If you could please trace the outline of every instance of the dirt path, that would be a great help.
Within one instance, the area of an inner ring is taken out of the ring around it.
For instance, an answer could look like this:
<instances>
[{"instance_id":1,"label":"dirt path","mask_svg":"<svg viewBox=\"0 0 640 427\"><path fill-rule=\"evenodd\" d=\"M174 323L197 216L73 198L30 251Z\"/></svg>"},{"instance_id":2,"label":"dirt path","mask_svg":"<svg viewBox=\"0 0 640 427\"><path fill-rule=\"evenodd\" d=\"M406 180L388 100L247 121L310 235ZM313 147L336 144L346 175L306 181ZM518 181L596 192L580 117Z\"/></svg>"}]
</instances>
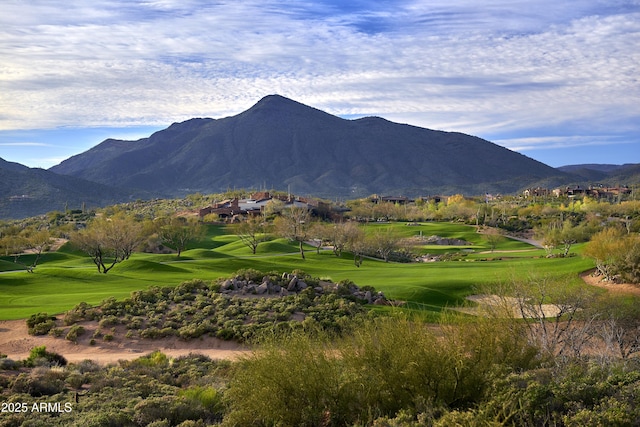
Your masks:
<instances>
[{"instance_id":1,"label":"dirt path","mask_svg":"<svg viewBox=\"0 0 640 427\"><path fill-rule=\"evenodd\" d=\"M47 350L63 355L69 362L78 362L88 359L104 364L115 363L119 360L130 360L138 358L155 350L159 350L168 355L174 357L184 356L193 353L202 354L214 359L220 359L233 360L250 351L248 348L234 342L225 341L210 337L186 341L181 340L175 337L157 340L140 340L121 338L116 337L112 342L106 342L99 338L93 346L89 344L93 331L90 323L83 324L87 331L76 344L61 338L56 338L49 336L32 336L28 334L25 320L13 320L11 321L0 321L0 353L5 354L13 360L19 360L27 358L31 349L37 346L46 346Z\"/></svg>"},{"instance_id":2,"label":"dirt path","mask_svg":"<svg viewBox=\"0 0 640 427\"><path fill-rule=\"evenodd\" d=\"M596 269L592 269L581 274L580 276L584 282L592 286L596 286L607 290L611 292L620 293L625 293L629 294L640 295L640 286L638 285L623 283L620 284L602 281L600 277L594 275Z\"/></svg>"}]
</instances>

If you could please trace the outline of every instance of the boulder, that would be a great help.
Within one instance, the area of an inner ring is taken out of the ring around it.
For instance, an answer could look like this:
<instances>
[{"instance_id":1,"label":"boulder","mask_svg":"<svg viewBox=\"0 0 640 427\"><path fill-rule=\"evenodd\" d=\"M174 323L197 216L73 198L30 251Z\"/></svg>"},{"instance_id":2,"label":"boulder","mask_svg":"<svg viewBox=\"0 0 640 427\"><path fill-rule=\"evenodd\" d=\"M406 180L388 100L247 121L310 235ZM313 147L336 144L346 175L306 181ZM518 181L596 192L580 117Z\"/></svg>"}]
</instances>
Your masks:
<instances>
[{"instance_id":1,"label":"boulder","mask_svg":"<svg viewBox=\"0 0 640 427\"><path fill-rule=\"evenodd\" d=\"M364 299L366 300L368 304L371 304L373 301L372 295L371 291L366 291L364 295Z\"/></svg>"},{"instance_id":2,"label":"boulder","mask_svg":"<svg viewBox=\"0 0 640 427\"><path fill-rule=\"evenodd\" d=\"M226 291L231 290L235 290L236 288L233 282L233 281L227 279L227 280L224 281L221 286L221 290Z\"/></svg>"},{"instance_id":3,"label":"boulder","mask_svg":"<svg viewBox=\"0 0 640 427\"><path fill-rule=\"evenodd\" d=\"M255 288L256 293L260 295L268 293L269 288L268 283L269 282L265 282Z\"/></svg>"},{"instance_id":4,"label":"boulder","mask_svg":"<svg viewBox=\"0 0 640 427\"><path fill-rule=\"evenodd\" d=\"M287 287L287 291L295 291L298 283L298 279L295 275L290 281Z\"/></svg>"}]
</instances>

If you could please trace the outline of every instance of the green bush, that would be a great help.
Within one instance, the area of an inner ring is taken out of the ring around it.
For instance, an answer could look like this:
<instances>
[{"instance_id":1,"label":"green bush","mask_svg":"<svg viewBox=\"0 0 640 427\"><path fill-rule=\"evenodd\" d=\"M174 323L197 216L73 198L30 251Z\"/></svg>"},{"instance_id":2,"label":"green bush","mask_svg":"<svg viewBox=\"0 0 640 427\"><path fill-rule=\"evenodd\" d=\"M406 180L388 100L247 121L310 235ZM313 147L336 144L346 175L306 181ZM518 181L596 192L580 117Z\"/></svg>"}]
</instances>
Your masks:
<instances>
[{"instance_id":1,"label":"green bush","mask_svg":"<svg viewBox=\"0 0 640 427\"><path fill-rule=\"evenodd\" d=\"M78 337L84 334L85 330L83 326L77 325L73 325L70 329L65 338L66 339L75 343L77 343Z\"/></svg>"},{"instance_id":2,"label":"green bush","mask_svg":"<svg viewBox=\"0 0 640 427\"><path fill-rule=\"evenodd\" d=\"M23 364L28 367L31 367L44 364L50 366L67 366L67 361L63 356L56 353L50 352L47 351L45 346L38 346L31 349L29 357L23 361Z\"/></svg>"},{"instance_id":3,"label":"green bush","mask_svg":"<svg viewBox=\"0 0 640 427\"><path fill-rule=\"evenodd\" d=\"M32 335L44 335L48 334L51 329L55 327L55 322L56 318L54 316L50 316L46 313L38 313L30 316L26 321L28 329L28 333Z\"/></svg>"}]
</instances>

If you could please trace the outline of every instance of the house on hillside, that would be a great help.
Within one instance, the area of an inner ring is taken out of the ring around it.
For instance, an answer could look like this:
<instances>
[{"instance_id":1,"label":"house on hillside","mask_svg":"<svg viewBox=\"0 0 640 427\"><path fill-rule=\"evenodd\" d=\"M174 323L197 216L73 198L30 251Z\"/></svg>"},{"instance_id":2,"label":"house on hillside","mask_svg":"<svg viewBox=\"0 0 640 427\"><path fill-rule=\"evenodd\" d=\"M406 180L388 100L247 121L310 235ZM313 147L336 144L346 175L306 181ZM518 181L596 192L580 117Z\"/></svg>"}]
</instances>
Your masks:
<instances>
[{"instance_id":1,"label":"house on hillside","mask_svg":"<svg viewBox=\"0 0 640 427\"><path fill-rule=\"evenodd\" d=\"M236 218L261 215L266 208L267 204L273 200L278 200L284 203L283 208L300 207L309 209L313 211L319 208L321 204L319 201L301 197L296 197L289 195L282 195L274 196L267 192L252 193L249 198L243 199L235 198L231 200L226 200L204 208L199 210L199 217L202 218L210 214L218 215L221 220L232 221Z\"/></svg>"}]
</instances>

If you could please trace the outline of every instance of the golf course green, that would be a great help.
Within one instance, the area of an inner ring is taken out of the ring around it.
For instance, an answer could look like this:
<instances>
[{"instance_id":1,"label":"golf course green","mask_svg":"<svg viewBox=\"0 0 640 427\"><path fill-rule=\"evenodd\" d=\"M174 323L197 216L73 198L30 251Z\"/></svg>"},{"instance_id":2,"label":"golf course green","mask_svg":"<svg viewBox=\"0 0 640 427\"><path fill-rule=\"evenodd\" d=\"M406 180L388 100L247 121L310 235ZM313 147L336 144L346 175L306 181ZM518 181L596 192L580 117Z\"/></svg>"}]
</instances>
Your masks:
<instances>
[{"instance_id":1,"label":"golf course green","mask_svg":"<svg viewBox=\"0 0 640 427\"><path fill-rule=\"evenodd\" d=\"M301 258L296 244L283 239L273 239L260 244L255 256L227 226L209 225L204 239L191 245L179 258L174 254L134 253L131 258L117 265L106 274L99 273L89 257L66 244L56 252L45 253L32 274L19 268L10 257L0 257L0 320L21 319L38 312L59 313L68 310L81 302L96 304L109 297L125 298L133 291L155 286L175 286L185 280L196 279L210 280L229 276L240 269L250 268L266 272L270 271L287 272L301 270L313 276L338 281L347 278L360 286L369 285L384 292L388 298L406 301L410 307L434 312L460 304L480 286L505 281L511 276L533 272L573 277L572 285L580 286L579 273L593 267L592 261L579 255L566 258L546 258L543 250L523 242L502 237L492 252L485 237L468 225L448 223L422 223L409 226L405 223L364 224L367 233L388 230L398 237L436 236L463 240L472 244L456 246L425 245L416 247L418 253L435 255L449 252L461 254L452 261L404 263L385 262L377 259L366 259L360 267L355 266L351 254L344 253L338 258L328 249L316 253L316 247L306 246L306 259ZM577 244L572 251L579 253L581 248ZM23 255L27 263L31 255Z\"/></svg>"}]
</instances>

